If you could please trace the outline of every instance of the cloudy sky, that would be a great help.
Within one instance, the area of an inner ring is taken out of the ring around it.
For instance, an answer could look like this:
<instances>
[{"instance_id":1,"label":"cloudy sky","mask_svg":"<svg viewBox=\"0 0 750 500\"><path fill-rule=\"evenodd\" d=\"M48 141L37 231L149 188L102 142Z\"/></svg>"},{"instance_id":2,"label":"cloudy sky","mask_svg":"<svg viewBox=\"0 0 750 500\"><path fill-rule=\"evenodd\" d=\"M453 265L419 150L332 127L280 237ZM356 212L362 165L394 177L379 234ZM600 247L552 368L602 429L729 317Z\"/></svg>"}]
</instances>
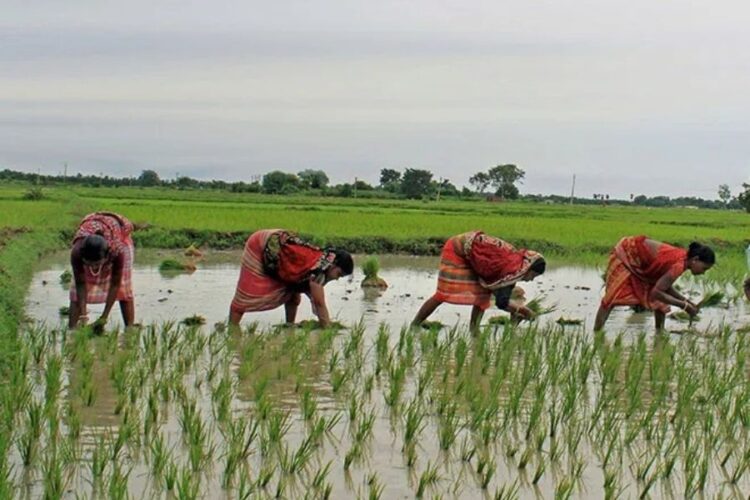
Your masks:
<instances>
[{"instance_id":1,"label":"cloudy sky","mask_svg":"<svg viewBox=\"0 0 750 500\"><path fill-rule=\"evenodd\" d=\"M248 179L274 169L296 172L309 167L326 170L335 183L360 178L376 184L380 168L425 168L462 186L471 174L500 163L516 163L528 172L522 192L568 194L575 173L578 195L681 194L715 198L718 184L729 183L735 192L750 175L750 5L740 0L646 0L378 1L157 1L3 0L0 21L0 168L58 173L66 161L70 172L138 175L142 169L155 169L163 176L188 175L200 178Z\"/></svg>"}]
</instances>

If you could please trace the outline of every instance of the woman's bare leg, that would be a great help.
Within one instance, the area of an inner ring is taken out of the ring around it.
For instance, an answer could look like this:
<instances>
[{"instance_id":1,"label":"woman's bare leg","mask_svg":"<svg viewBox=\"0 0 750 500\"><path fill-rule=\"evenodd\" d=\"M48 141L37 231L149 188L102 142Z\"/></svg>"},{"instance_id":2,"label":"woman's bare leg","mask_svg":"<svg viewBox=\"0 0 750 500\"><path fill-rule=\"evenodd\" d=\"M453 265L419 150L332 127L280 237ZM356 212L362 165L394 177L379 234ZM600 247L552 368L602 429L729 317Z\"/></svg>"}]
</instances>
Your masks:
<instances>
[{"instance_id":1,"label":"woman's bare leg","mask_svg":"<svg viewBox=\"0 0 750 500\"><path fill-rule=\"evenodd\" d=\"M135 308L134 304L134 300L129 300L125 301L121 301L119 302L122 315L124 323L126 328L134 324Z\"/></svg>"},{"instance_id":2,"label":"woman's bare leg","mask_svg":"<svg viewBox=\"0 0 750 500\"><path fill-rule=\"evenodd\" d=\"M598 331L602 330L611 312L612 308L610 306L609 308L602 305L601 304L597 312L594 327L594 331Z\"/></svg>"},{"instance_id":3,"label":"woman's bare leg","mask_svg":"<svg viewBox=\"0 0 750 500\"><path fill-rule=\"evenodd\" d=\"M654 314L655 322L656 333L660 333L664 330L665 320L666 314L662 311L658 310L654 310Z\"/></svg>"},{"instance_id":4,"label":"woman's bare leg","mask_svg":"<svg viewBox=\"0 0 750 500\"><path fill-rule=\"evenodd\" d=\"M479 307L475 305L472 308L471 314L470 325L470 329L472 333L476 333L479 331L479 327L484 313L484 311Z\"/></svg>"},{"instance_id":5,"label":"woman's bare leg","mask_svg":"<svg viewBox=\"0 0 750 500\"><path fill-rule=\"evenodd\" d=\"M81 316L79 310L78 303L71 300L69 304L69 328L73 329L73 328L77 327Z\"/></svg>"},{"instance_id":6,"label":"woman's bare leg","mask_svg":"<svg viewBox=\"0 0 750 500\"><path fill-rule=\"evenodd\" d=\"M238 327L242 318L244 313L240 312L230 309L229 320L230 326L235 328Z\"/></svg>"},{"instance_id":7,"label":"woman's bare leg","mask_svg":"<svg viewBox=\"0 0 750 500\"><path fill-rule=\"evenodd\" d=\"M301 297L299 293L294 293L289 300L285 304L286 324L294 324L296 320L296 316L300 302L301 302Z\"/></svg>"},{"instance_id":8,"label":"woman's bare leg","mask_svg":"<svg viewBox=\"0 0 750 500\"><path fill-rule=\"evenodd\" d=\"M433 296L426 300L420 308L417 313L412 322L412 326L418 326L422 324L435 310L442 302Z\"/></svg>"}]
</instances>

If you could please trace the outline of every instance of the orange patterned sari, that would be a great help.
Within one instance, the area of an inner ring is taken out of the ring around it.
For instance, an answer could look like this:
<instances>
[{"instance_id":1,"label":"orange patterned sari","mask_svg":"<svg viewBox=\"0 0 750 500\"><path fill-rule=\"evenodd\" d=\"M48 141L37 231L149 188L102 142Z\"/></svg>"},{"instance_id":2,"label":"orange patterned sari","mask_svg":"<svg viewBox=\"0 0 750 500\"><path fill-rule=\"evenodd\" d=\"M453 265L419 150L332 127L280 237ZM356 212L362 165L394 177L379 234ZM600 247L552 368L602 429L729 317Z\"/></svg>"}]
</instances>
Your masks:
<instances>
[{"instance_id":1,"label":"orange patterned sari","mask_svg":"<svg viewBox=\"0 0 750 500\"><path fill-rule=\"evenodd\" d=\"M534 262L543 256L535 252L523 249L517 250L510 244L500 239L485 234L479 231L473 231L451 237L443 247L439 268L437 290L433 297L439 301L455 304L476 306L484 310L490 306L492 293L496 289L511 285L520 280Z\"/></svg>"},{"instance_id":2,"label":"orange patterned sari","mask_svg":"<svg viewBox=\"0 0 750 500\"><path fill-rule=\"evenodd\" d=\"M635 236L622 238L611 252L605 279L606 283L605 294L601 302L602 306L607 308L619 305L640 305L649 310L669 311L669 305L662 302L650 299L650 295L657 281L666 274L676 280L686 269L687 250L666 244L661 244L655 255L646 243L646 236Z\"/></svg>"}]
</instances>

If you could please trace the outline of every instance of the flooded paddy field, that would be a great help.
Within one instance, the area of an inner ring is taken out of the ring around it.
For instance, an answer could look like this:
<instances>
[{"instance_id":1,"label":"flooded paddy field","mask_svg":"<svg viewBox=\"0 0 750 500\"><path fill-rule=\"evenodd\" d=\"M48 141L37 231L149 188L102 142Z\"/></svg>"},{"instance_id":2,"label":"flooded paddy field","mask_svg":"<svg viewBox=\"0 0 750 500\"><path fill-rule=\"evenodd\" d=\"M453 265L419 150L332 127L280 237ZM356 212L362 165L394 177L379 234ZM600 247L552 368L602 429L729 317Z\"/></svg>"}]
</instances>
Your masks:
<instances>
[{"instance_id":1,"label":"flooded paddy field","mask_svg":"<svg viewBox=\"0 0 750 500\"><path fill-rule=\"evenodd\" d=\"M35 321L24 329L24 349L13 369L13 392L1 415L14 423L8 468L0 478L19 497L272 498L608 498L739 497L750 488L750 399L748 315L740 301L703 311L694 325L668 319L667 328L681 333L654 336L651 315L621 309L613 312L606 335L589 332L601 293L600 269L568 267L553 269L535 282L522 284L527 298L544 297L545 305L557 307L534 323L516 326L488 323L501 312L491 309L478 336L466 331L470 308L444 305L429 319L446 325L442 328L406 329L418 306L435 291L436 258L381 257L381 275L391 286L381 294L365 293L359 285L363 275L329 284L325 289L331 313L346 329L282 328L283 310L245 315L242 334L222 328L238 275L238 254L211 254L193 274L163 276L157 264L167 253L139 254L133 276L139 329L117 331L118 311L113 309L110 333L100 338L60 328L59 308L67 304L67 291L58 283L67 256L51 257L35 276L27 300L27 314ZM178 321L195 313L206 317L205 327L185 327ZM703 295L704 286L682 278L683 286ZM583 320L580 326L559 326L559 317ZM313 319L308 304L303 302L298 320Z\"/></svg>"}]
</instances>

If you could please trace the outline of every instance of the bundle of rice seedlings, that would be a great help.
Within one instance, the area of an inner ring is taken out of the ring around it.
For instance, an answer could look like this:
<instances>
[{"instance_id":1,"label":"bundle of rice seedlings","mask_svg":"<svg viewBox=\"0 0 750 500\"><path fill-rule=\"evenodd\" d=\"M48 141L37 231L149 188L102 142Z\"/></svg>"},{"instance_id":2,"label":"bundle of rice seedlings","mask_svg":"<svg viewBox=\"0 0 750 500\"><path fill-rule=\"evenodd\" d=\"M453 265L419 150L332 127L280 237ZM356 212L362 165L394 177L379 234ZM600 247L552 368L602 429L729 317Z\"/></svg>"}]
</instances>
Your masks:
<instances>
[{"instance_id":1,"label":"bundle of rice seedlings","mask_svg":"<svg viewBox=\"0 0 750 500\"><path fill-rule=\"evenodd\" d=\"M488 324L493 325L503 325L507 324L511 322L511 318L509 316L503 315L498 315L488 318Z\"/></svg>"},{"instance_id":2,"label":"bundle of rice seedlings","mask_svg":"<svg viewBox=\"0 0 750 500\"><path fill-rule=\"evenodd\" d=\"M724 292L717 291L704 296L702 300L698 304L698 308L714 307L721 306L726 294L722 293Z\"/></svg>"},{"instance_id":3,"label":"bundle of rice seedlings","mask_svg":"<svg viewBox=\"0 0 750 500\"><path fill-rule=\"evenodd\" d=\"M181 323L186 326L199 326L205 324L206 320L203 316L195 314L195 315L183 319Z\"/></svg>"},{"instance_id":4,"label":"bundle of rice seedlings","mask_svg":"<svg viewBox=\"0 0 750 500\"><path fill-rule=\"evenodd\" d=\"M581 325L583 324L583 319L559 317L556 323L562 326Z\"/></svg>"},{"instance_id":5,"label":"bundle of rice seedlings","mask_svg":"<svg viewBox=\"0 0 750 500\"><path fill-rule=\"evenodd\" d=\"M529 309L537 316L547 314L553 312L557 309L556 305L549 306L545 306L542 301L544 297L537 297L528 302L524 305Z\"/></svg>"},{"instance_id":6,"label":"bundle of rice seedlings","mask_svg":"<svg viewBox=\"0 0 750 500\"><path fill-rule=\"evenodd\" d=\"M196 266L192 263L188 262L181 262L174 259L167 259L162 261L159 267L159 271L164 272L192 272L196 270Z\"/></svg>"}]
</instances>

